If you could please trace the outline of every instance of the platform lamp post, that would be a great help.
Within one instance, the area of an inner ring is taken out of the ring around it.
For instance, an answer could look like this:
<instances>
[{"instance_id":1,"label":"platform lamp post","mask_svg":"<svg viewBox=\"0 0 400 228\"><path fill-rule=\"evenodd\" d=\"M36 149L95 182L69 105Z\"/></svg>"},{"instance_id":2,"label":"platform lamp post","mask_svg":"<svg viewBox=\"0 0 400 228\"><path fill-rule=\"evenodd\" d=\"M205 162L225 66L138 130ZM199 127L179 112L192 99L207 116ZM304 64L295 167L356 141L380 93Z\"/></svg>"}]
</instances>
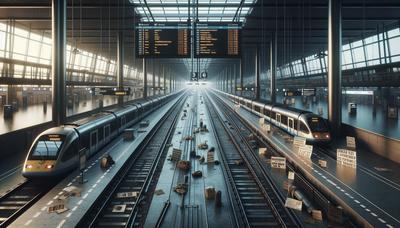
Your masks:
<instances>
[{"instance_id":1,"label":"platform lamp post","mask_svg":"<svg viewBox=\"0 0 400 228\"><path fill-rule=\"evenodd\" d=\"M65 123L66 117L65 89L66 85L65 81L66 65L66 34L67 0L52 0L52 64L51 68L52 80L52 119L55 124L58 125Z\"/></svg>"}]
</instances>

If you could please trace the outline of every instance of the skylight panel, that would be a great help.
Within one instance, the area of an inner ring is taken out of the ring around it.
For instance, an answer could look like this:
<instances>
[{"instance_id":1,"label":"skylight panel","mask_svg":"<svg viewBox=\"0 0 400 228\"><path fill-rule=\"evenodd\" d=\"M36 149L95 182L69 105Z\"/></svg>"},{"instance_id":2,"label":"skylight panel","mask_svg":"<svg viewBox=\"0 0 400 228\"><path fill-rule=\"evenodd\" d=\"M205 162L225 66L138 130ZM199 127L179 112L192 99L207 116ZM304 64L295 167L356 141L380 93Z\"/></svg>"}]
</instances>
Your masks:
<instances>
[{"instance_id":1,"label":"skylight panel","mask_svg":"<svg viewBox=\"0 0 400 228\"><path fill-rule=\"evenodd\" d=\"M131 3L135 4L135 11L142 17L141 21L150 22L154 20L154 22L160 21L164 22L165 21L187 21L189 16L188 7L187 8L188 1L186 0L130 0ZM197 11L199 21L219 22L222 21L227 22L236 20L234 16L239 16L239 21L243 22L245 21L245 17L251 13L253 8L249 7L257 1L255 0L245 0L244 3L246 5L239 10L240 14L236 15L240 6L241 0L197 0L200 5ZM192 7L190 10L190 17L193 18L195 9Z\"/></svg>"}]
</instances>

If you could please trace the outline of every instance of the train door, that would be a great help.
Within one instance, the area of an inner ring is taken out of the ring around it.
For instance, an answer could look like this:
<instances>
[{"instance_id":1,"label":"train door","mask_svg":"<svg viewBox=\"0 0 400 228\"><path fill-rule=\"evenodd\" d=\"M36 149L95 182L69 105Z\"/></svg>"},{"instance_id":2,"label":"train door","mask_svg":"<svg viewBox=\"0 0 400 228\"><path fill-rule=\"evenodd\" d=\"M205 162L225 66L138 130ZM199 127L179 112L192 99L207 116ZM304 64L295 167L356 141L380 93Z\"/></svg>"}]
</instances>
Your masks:
<instances>
[{"instance_id":1,"label":"train door","mask_svg":"<svg viewBox=\"0 0 400 228\"><path fill-rule=\"evenodd\" d=\"M291 134L295 134L294 121L294 119L289 117L288 118L288 124L287 122L288 126L288 130Z\"/></svg>"},{"instance_id":2,"label":"train door","mask_svg":"<svg viewBox=\"0 0 400 228\"><path fill-rule=\"evenodd\" d=\"M109 142L110 140L110 126L109 124L105 126L104 127L104 139L105 143Z\"/></svg>"},{"instance_id":3,"label":"train door","mask_svg":"<svg viewBox=\"0 0 400 228\"><path fill-rule=\"evenodd\" d=\"M276 125L279 127L281 127L281 114L276 113Z\"/></svg>"},{"instance_id":4,"label":"train door","mask_svg":"<svg viewBox=\"0 0 400 228\"><path fill-rule=\"evenodd\" d=\"M97 150L98 138L98 130L97 130L90 132L90 155L94 154Z\"/></svg>"}]
</instances>

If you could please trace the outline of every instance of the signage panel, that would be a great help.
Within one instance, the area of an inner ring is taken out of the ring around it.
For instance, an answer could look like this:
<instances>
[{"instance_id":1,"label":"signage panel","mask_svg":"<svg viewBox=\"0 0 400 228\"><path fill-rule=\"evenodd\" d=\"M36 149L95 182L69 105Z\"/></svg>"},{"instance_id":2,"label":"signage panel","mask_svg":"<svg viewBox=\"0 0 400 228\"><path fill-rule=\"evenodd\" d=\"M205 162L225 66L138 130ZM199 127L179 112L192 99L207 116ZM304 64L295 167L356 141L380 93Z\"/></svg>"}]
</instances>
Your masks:
<instances>
[{"instance_id":1,"label":"signage panel","mask_svg":"<svg viewBox=\"0 0 400 228\"><path fill-rule=\"evenodd\" d=\"M272 156L271 159L271 167L274 168L282 169L286 169L286 158L284 157L276 157Z\"/></svg>"},{"instance_id":2,"label":"signage panel","mask_svg":"<svg viewBox=\"0 0 400 228\"><path fill-rule=\"evenodd\" d=\"M190 27L185 23L178 24L164 23L141 23L136 26L136 56L139 58L189 58L191 53L190 44Z\"/></svg>"},{"instance_id":3,"label":"signage panel","mask_svg":"<svg viewBox=\"0 0 400 228\"><path fill-rule=\"evenodd\" d=\"M241 57L241 49L240 45L241 41L241 25L238 23L196 23L195 42L195 58L237 58Z\"/></svg>"}]
</instances>

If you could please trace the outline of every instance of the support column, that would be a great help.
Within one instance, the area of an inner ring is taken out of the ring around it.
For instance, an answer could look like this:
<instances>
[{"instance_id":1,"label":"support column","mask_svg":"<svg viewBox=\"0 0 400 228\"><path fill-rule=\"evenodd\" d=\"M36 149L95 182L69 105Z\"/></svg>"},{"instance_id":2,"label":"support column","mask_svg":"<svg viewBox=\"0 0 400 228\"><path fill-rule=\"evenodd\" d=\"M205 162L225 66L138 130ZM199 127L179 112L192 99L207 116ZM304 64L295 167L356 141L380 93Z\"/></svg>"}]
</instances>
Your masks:
<instances>
[{"instance_id":1,"label":"support column","mask_svg":"<svg viewBox=\"0 0 400 228\"><path fill-rule=\"evenodd\" d=\"M243 96L243 75L244 65L244 61L242 57L240 60L240 69L239 73L240 77L240 89L241 87L240 94L238 95Z\"/></svg>"},{"instance_id":2,"label":"support column","mask_svg":"<svg viewBox=\"0 0 400 228\"><path fill-rule=\"evenodd\" d=\"M66 85L65 81L66 71L66 25L67 9L66 0L52 0L52 72L51 70L52 78L52 119L55 124L58 125L65 123L66 119L66 107L65 98L66 96L65 91Z\"/></svg>"},{"instance_id":3,"label":"support column","mask_svg":"<svg viewBox=\"0 0 400 228\"><path fill-rule=\"evenodd\" d=\"M172 80L172 91L176 92L175 91L175 87L176 85L175 82L176 84L175 79L175 75Z\"/></svg>"},{"instance_id":4,"label":"support column","mask_svg":"<svg viewBox=\"0 0 400 228\"><path fill-rule=\"evenodd\" d=\"M155 78L156 76L155 61L156 60L152 59L152 96L154 96L156 92L155 88L156 82Z\"/></svg>"},{"instance_id":5,"label":"support column","mask_svg":"<svg viewBox=\"0 0 400 228\"><path fill-rule=\"evenodd\" d=\"M239 64L235 64L234 68L235 68L234 83L234 95L237 95L237 82L238 76L240 72L240 69L237 68L240 68L240 61L239 59Z\"/></svg>"},{"instance_id":6,"label":"support column","mask_svg":"<svg viewBox=\"0 0 400 228\"><path fill-rule=\"evenodd\" d=\"M169 77L169 93L172 93L172 75L171 70L168 71Z\"/></svg>"},{"instance_id":7,"label":"support column","mask_svg":"<svg viewBox=\"0 0 400 228\"><path fill-rule=\"evenodd\" d=\"M228 92L228 83L229 69L227 66L225 70L225 75L224 79L225 83L225 88L224 89L227 94Z\"/></svg>"},{"instance_id":8,"label":"support column","mask_svg":"<svg viewBox=\"0 0 400 228\"><path fill-rule=\"evenodd\" d=\"M163 66L161 65L160 65L159 69L158 73L159 72L157 79L158 79L158 83L156 84L158 84L157 88L158 86L157 91L158 91L157 94L160 95L161 93L161 82L160 84L161 80L161 76L163 73L163 68L162 70Z\"/></svg>"},{"instance_id":9,"label":"support column","mask_svg":"<svg viewBox=\"0 0 400 228\"><path fill-rule=\"evenodd\" d=\"M341 0L329 0L329 16L328 21L329 25L328 40L328 119L332 128L333 133L337 135L340 133L341 123L341 111L342 107L341 102L341 60L342 46L341 23Z\"/></svg>"},{"instance_id":10,"label":"support column","mask_svg":"<svg viewBox=\"0 0 400 228\"><path fill-rule=\"evenodd\" d=\"M147 98L147 63L146 58L143 58L143 98Z\"/></svg>"},{"instance_id":11,"label":"support column","mask_svg":"<svg viewBox=\"0 0 400 228\"><path fill-rule=\"evenodd\" d=\"M255 94L255 99L258 100L260 99L260 63L259 65L260 57L260 53L259 48L260 47L256 46L255 61Z\"/></svg>"},{"instance_id":12,"label":"support column","mask_svg":"<svg viewBox=\"0 0 400 228\"><path fill-rule=\"evenodd\" d=\"M234 94L236 81L233 80L236 80L236 71L235 66L234 64L230 66L232 67L231 69L231 73L232 73L230 78L231 80L231 94Z\"/></svg>"},{"instance_id":13,"label":"support column","mask_svg":"<svg viewBox=\"0 0 400 228\"><path fill-rule=\"evenodd\" d=\"M119 31L118 33L117 48L117 86L119 90L123 90L124 86L123 85L124 65L124 48L123 31ZM124 97L122 96L118 96L118 105L123 105L123 101Z\"/></svg>"},{"instance_id":14,"label":"support column","mask_svg":"<svg viewBox=\"0 0 400 228\"><path fill-rule=\"evenodd\" d=\"M277 58L277 35L278 34L274 33L272 39L270 43L270 71L271 75L270 80L270 99L272 104L276 103L276 72L277 66L276 62Z\"/></svg>"},{"instance_id":15,"label":"support column","mask_svg":"<svg viewBox=\"0 0 400 228\"><path fill-rule=\"evenodd\" d=\"M166 78L165 71L165 67L164 65L162 69L163 81L163 93L165 96L166 92Z\"/></svg>"},{"instance_id":16,"label":"support column","mask_svg":"<svg viewBox=\"0 0 400 228\"><path fill-rule=\"evenodd\" d=\"M231 81L233 80L231 80L232 76L232 71L230 63L227 68L228 68L228 72L227 83L227 93L231 93L232 85Z\"/></svg>"}]
</instances>

